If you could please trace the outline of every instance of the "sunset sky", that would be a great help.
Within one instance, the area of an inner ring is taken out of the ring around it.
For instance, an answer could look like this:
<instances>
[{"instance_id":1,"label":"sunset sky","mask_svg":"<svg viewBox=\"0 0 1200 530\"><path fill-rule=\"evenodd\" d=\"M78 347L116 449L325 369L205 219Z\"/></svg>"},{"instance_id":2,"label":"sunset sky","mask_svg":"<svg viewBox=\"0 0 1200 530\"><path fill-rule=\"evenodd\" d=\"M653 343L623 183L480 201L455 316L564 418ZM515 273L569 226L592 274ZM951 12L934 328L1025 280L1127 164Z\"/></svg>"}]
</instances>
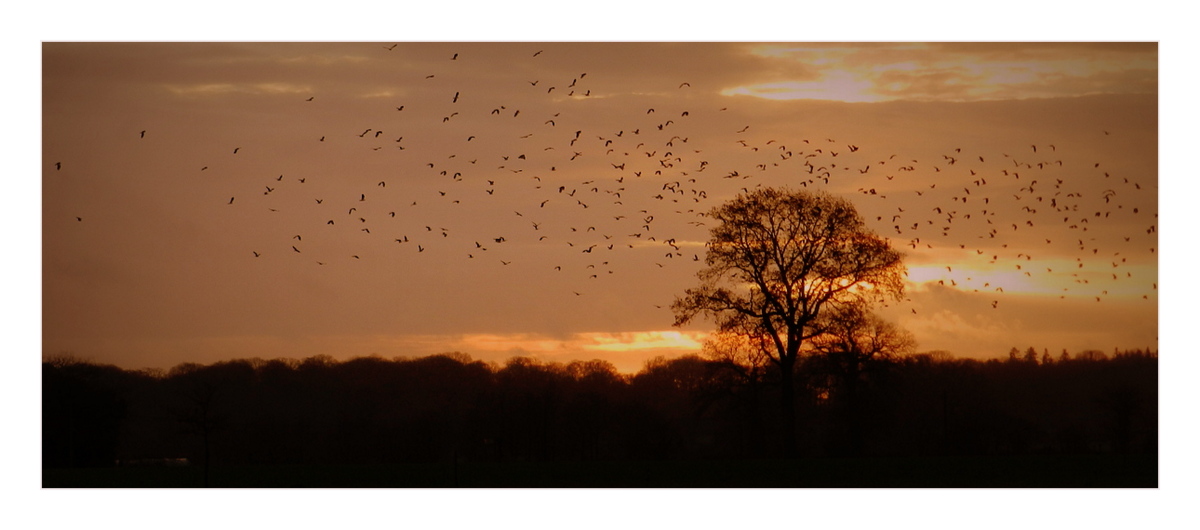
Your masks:
<instances>
[{"instance_id":1,"label":"sunset sky","mask_svg":"<svg viewBox=\"0 0 1200 530\"><path fill-rule=\"evenodd\" d=\"M984 359L1031 346L1053 352L1157 347L1158 52L1156 43L483 43L46 43L43 47L43 352L72 354L135 369L248 357L417 356L455 350L496 362L518 354L558 361L599 358L633 372L649 357L697 352L708 324L671 328L670 302L696 281L708 235L703 212L757 185L825 190L852 200L872 228L906 253L908 299L880 311L916 337L919 348Z\"/></svg>"}]
</instances>

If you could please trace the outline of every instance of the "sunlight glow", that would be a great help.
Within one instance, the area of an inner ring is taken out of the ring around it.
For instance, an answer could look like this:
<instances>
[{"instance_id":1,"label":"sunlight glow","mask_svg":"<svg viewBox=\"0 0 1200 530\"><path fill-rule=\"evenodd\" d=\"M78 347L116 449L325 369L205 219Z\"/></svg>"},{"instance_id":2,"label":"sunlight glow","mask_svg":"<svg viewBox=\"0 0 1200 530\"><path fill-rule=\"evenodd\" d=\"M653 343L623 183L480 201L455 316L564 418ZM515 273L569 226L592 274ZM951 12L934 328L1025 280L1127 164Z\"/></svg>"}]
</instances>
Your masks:
<instances>
[{"instance_id":1,"label":"sunlight glow","mask_svg":"<svg viewBox=\"0 0 1200 530\"><path fill-rule=\"evenodd\" d=\"M633 332L590 332L574 334L567 338L556 338L544 335L520 333L510 334L465 334L457 342L457 347L468 352L507 352L517 354L549 354L567 351L591 351L614 352L650 350L677 350L698 351L709 333L692 331L686 332L671 330L654 330Z\"/></svg>"},{"instance_id":2,"label":"sunlight glow","mask_svg":"<svg viewBox=\"0 0 1200 530\"><path fill-rule=\"evenodd\" d=\"M526 353L552 353L564 349L566 342L539 335L533 334L516 333L518 334L472 334L464 335L461 340L461 347L468 351Z\"/></svg>"},{"instance_id":3,"label":"sunlight glow","mask_svg":"<svg viewBox=\"0 0 1200 530\"><path fill-rule=\"evenodd\" d=\"M817 81L791 81L742 86L724 90L720 94L728 96L745 95L774 100L809 99L855 102L870 102L881 101L886 99L869 91L873 83L849 72L834 72Z\"/></svg>"},{"instance_id":4,"label":"sunlight glow","mask_svg":"<svg viewBox=\"0 0 1200 530\"><path fill-rule=\"evenodd\" d=\"M699 350L708 333L700 332L658 331L648 331L646 332L618 333L585 333L578 336L585 341L592 341L592 344L584 344L583 349L591 351L624 351L661 349L684 350Z\"/></svg>"},{"instance_id":5,"label":"sunlight glow","mask_svg":"<svg viewBox=\"0 0 1200 530\"><path fill-rule=\"evenodd\" d=\"M935 284L964 291L1035 295L1092 297L1099 296L1118 296L1136 298L1155 295L1154 285L1158 282L1156 268L1152 265L1129 265L1111 270L1083 267L1078 267L1076 262L1068 260L1033 260L1020 263L1023 269L1015 270L995 265L978 264L966 265L935 266L914 266L909 268L909 288L915 288L919 285Z\"/></svg>"}]
</instances>

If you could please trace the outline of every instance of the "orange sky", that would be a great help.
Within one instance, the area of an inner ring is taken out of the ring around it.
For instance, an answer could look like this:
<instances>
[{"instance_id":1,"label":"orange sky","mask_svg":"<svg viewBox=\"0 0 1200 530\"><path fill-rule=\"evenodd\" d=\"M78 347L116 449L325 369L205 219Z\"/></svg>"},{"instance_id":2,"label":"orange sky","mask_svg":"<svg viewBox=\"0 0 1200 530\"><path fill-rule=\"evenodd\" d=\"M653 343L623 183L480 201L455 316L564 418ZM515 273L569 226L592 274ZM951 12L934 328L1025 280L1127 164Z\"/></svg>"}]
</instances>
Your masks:
<instances>
[{"instance_id":1,"label":"orange sky","mask_svg":"<svg viewBox=\"0 0 1200 530\"><path fill-rule=\"evenodd\" d=\"M875 230L905 251L910 283L907 301L881 311L916 336L919 350L946 349L959 356L996 357L1014 346L1072 350L1157 347L1158 53L1156 44L425 43L360 42L352 43L46 43L43 51L42 238L43 353L67 352L132 368L242 357L415 356L457 350L491 361L524 354L551 360L604 358L632 372L649 356L694 352L707 327L672 328L667 305L695 281L707 233L700 213L753 186L803 186L849 197Z\"/></svg>"}]
</instances>

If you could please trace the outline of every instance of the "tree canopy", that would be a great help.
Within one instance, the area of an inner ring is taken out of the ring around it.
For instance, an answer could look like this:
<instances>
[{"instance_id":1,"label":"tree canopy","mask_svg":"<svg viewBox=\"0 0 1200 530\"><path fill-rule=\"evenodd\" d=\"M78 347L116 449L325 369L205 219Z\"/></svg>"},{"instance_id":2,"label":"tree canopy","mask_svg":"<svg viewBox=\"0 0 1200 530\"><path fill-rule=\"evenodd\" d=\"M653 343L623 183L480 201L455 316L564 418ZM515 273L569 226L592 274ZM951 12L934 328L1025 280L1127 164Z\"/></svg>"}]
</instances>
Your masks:
<instances>
[{"instance_id":1,"label":"tree canopy","mask_svg":"<svg viewBox=\"0 0 1200 530\"><path fill-rule=\"evenodd\" d=\"M678 327L686 324L700 314L713 318L720 330L760 336L775 344L773 362L796 356L802 343L826 331L818 317L823 310L860 304L886 297L902 296L904 271L901 253L891 248L889 242L868 229L850 201L819 192L764 188L740 196L706 214L719 223L711 231L705 267L699 274L701 285L689 290L672 305Z\"/></svg>"}]
</instances>

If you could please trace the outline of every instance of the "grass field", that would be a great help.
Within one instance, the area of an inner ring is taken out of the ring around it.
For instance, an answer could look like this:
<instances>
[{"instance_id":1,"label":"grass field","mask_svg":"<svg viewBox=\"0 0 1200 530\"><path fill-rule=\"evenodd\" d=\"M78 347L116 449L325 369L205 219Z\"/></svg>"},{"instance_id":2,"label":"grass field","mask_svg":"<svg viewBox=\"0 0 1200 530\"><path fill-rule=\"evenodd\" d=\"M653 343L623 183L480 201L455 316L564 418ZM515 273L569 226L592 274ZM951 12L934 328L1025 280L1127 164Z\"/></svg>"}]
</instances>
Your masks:
<instances>
[{"instance_id":1,"label":"grass field","mask_svg":"<svg viewBox=\"0 0 1200 530\"><path fill-rule=\"evenodd\" d=\"M1032 456L962 457L759 460L601 462L476 462L378 465L372 466L262 466L212 467L208 486L223 488L434 488L453 487L476 488L693 488L741 487L758 488L963 488L979 487L1016 488L1085 488L1092 487L1153 488L1158 486L1157 455L1109 456ZM41 485L46 488L203 488L203 473L200 467L137 467L133 468L44 469Z\"/></svg>"}]
</instances>

